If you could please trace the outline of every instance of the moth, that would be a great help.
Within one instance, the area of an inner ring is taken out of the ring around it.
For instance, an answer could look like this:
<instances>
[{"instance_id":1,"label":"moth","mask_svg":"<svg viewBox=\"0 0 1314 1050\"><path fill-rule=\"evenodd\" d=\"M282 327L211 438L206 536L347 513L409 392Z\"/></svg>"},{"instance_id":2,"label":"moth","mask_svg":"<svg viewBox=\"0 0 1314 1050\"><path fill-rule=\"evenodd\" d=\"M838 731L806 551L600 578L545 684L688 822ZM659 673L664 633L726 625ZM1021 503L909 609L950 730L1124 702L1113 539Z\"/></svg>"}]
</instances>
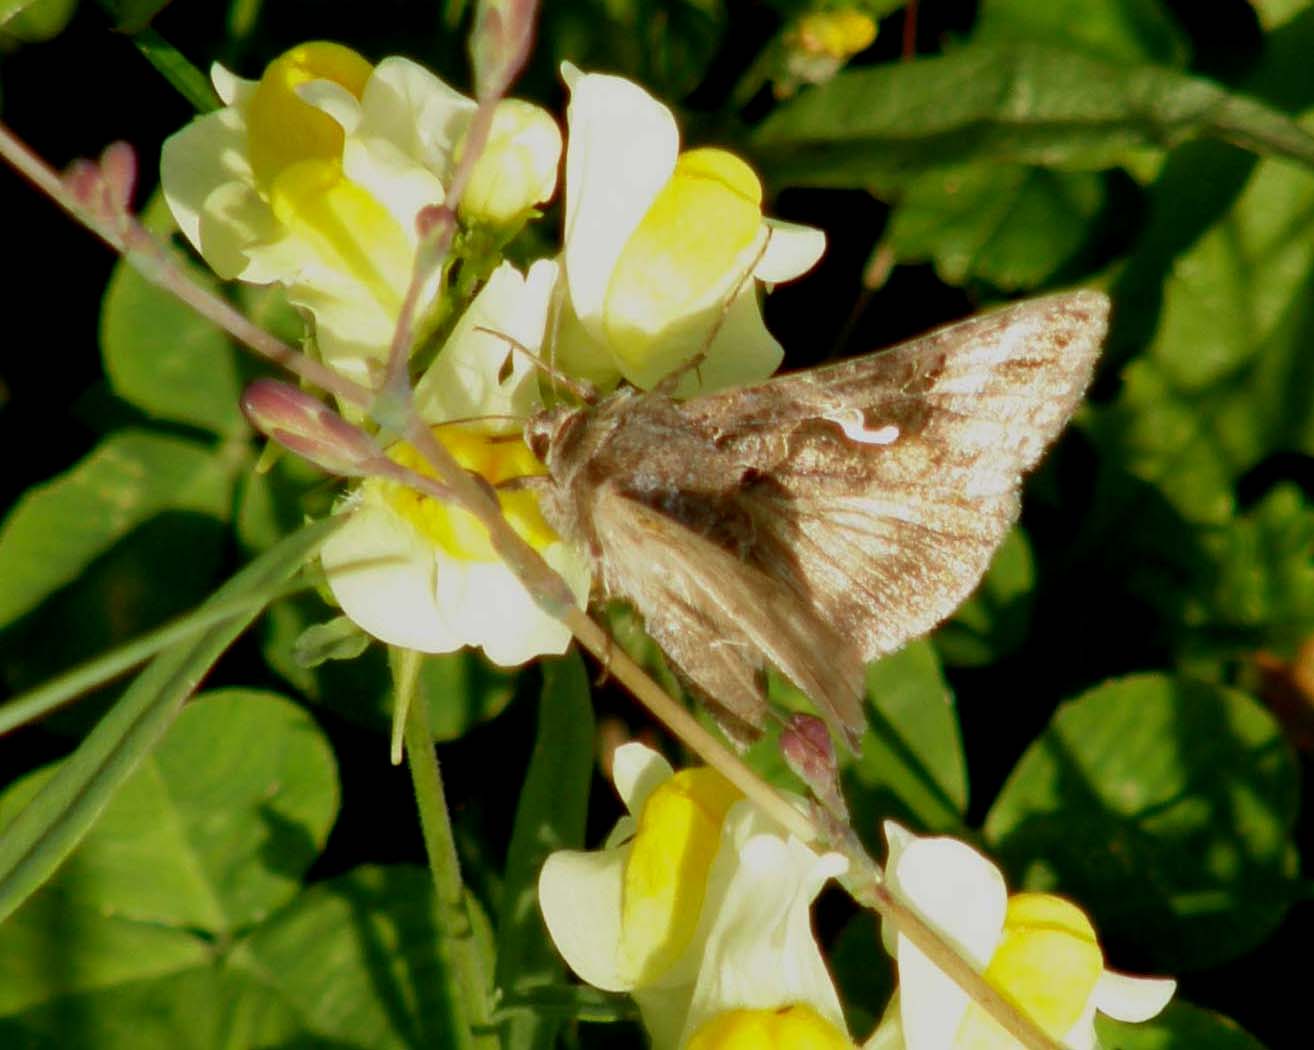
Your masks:
<instances>
[{"instance_id":1,"label":"moth","mask_svg":"<svg viewBox=\"0 0 1314 1050\"><path fill-rule=\"evenodd\" d=\"M643 617L648 631L734 739L746 743L760 734L770 713L764 691L764 668L772 664L808 695L831 726L856 750L866 723L863 710L864 665L933 628L972 592L1019 511L1020 481L1066 424L1087 389L1107 325L1109 300L1098 292L1080 291L1023 302L949 326L884 351L681 401L662 392L621 389L593 405L553 407L530 419L525 439L549 471L539 495L543 513L558 533L592 553L605 595L627 599Z\"/></svg>"}]
</instances>

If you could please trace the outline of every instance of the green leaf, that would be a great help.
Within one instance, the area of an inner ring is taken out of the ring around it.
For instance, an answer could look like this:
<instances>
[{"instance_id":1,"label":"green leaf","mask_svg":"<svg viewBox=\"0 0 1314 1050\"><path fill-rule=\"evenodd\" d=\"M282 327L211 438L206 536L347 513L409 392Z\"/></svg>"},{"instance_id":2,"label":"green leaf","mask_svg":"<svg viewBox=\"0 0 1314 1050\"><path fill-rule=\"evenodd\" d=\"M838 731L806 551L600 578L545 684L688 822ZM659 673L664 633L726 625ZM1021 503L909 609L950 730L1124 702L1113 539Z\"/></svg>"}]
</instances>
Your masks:
<instances>
[{"instance_id":1,"label":"green leaf","mask_svg":"<svg viewBox=\"0 0 1314 1050\"><path fill-rule=\"evenodd\" d=\"M1170 1004L1163 1013L1147 1022L1131 1024L1114 1021L1100 1014L1096 1018L1096 1030L1100 1047L1115 1047L1119 1050L1265 1050L1263 1045L1228 1018L1180 1001Z\"/></svg>"},{"instance_id":2,"label":"green leaf","mask_svg":"<svg viewBox=\"0 0 1314 1050\"><path fill-rule=\"evenodd\" d=\"M867 680L870 727L862 741L862 755L847 770L847 787L855 828L876 828L883 819L896 819L924 831L958 830L967 804L966 766L953 700L930 642L921 639L869 666Z\"/></svg>"},{"instance_id":3,"label":"green leaf","mask_svg":"<svg viewBox=\"0 0 1314 1050\"><path fill-rule=\"evenodd\" d=\"M0 0L0 40L6 39L32 43L47 41L59 35L66 27L76 12L79 0Z\"/></svg>"},{"instance_id":4,"label":"green leaf","mask_svg":"<svg viewBox=\"0 0 1314 1050\"><path fill-rule=\"evenodd\" d=\"M32 901L0 928L0 973L6 974L1 1014L55 997L130 979L120 967L147 967L137 977L194 962L195 932L227 937L263 917L296 895L301 875L322 848L337 809L337 785L332 752L310 716L276 694L228 690L205 695L186 707L160 743L127 780L72 855ZM0 800L1 823L56 771L50 767L12 786ZM109 951L103 941L135 940L134 925L149 930L146 942L161 945L154 960L132 960L136 950ZM79 917L81 933L50 924L50 901L36 902L50 895ZM58 953L64 964L53 972L30 961ZM190 935L184 940L161 937L168 928ZM97 924L95 916L113 916L113 923Z\"/></svg>"},{"instance_id":5,"label":"green leaf","mask_svg":"<svg viewBox=\"0 0 1314 1050\"><path fill-rule=\"evenodd\" d=\"M1154 673L1112 680L1063 705L1044 734L1025 753L989 812L983 831L993 851L1026 887L1068 893L1090 910L1103 936L1134 942L1157 971L1178 972L1236 957L1264 939L1281 919L1294 893L1297 858L1290 836L1298 805L1298 769L1280 729L1268 712L1244 694L1198 681Z\"/></svg>"},{"instance_id":6,"label":"green leaf","mask_svg":"<svg viewBox=\"0 0 1314 1050\"><path fill-rule=\"evenodd\" d=\"M234 614L232 618L205 631L190 642L154 659L40 791L0 833L0 920L17 908L52 872L85 835L121 785L148 754L171 723L181 705L215 661L257 614L254 609ZM215 602L228 602L286 579L314 553L338 523L330 520L305 528L253 562L215 593Z\"/></svg>"},{"instance_id":7,"label":"green leaf","mask_svg":"<svg viewBox=\"0 0 1314 1050\"><path fill-rule=\"evenodd\" d=\"M1089 173L1064 173L1033 167L982 164L928 173L912 180L893 209L887 239L902 262L932 260L942 281L959 286L971 279L983 280L1003 290L1034 288L1053 276L1090 237L1105 197L1100 177Z\"/></svg>"},{"instance_id":8,"label":"green leaf","mask_svg":"<svg viewBox=\"0 0 1314 1050\"><path fill-rule=\"evenodd\" d=\"M338 616L326 622L310 625L298 638L293 647L292 657L300 667L313 668L328 661L351 660L360 656L370 644L370 638L346 616Z\"/></svg>"},{"instance_id":9,"label":"green leaf","mask_svg":"<svg viewBox=\"0 0 1314 1050\"><path fill-rule=\"evenodd\" d=\"M455 978L443 966L438 946L436 903L427 872L414 867L358 868L342 877L318 883L237 947L230 965L260 980L300 1018L309 1046L337 1045L374 1050L409 1050L457 1046L448 996Z\"/></svg>"},{"instance_id":10,"label":"green leaf","mask_svg":"<svg viewBox=\"0 0 1314 1050\"><path fill-rule=\"evenodd\" d=\"M0 528L0 576L6 583L0 590L0 627L9 625L76 578L93 561L138 526L167 511L190 512L223 521L230 508L233 475L239 464L191 441L135 431L123 431L110 436L69 472L30 490L20 498Z\"/></svg>"},{"instance_id":11,"label":"green leaf","mask_svg":"<svg viewBox=\"0 0 1314 1050\"><path fill-rule=\"evenodd\" d=\"M1314 175L1277 161L1249 165L1244 159L1197 148L1173 159L1152 191L1152 217L1132 266L1115 289L1117 323L1111 338L1113 353L1142 344L1146 349L1125 368L1117 400L1091 415L1091 429L1103 453L1155 488L1189 521L1219 524L1233 516L1236 480L1272 453L1285 450L1314 452L1314 404L1306 394L1314 380L1314 359L1307 350L1314 340Z\"/></svg>"},{"instance_id":12,"label":"green leaf","mask_svg":"<svg viewBox=\"0 0 1314 1050\"><path fill-rule=\"evenodd\" d=\"M1031 0L983 0L973 29L975 41L1035 40L1072 48L1095 57L1123 63L1148 63L1178 67L1184 63L1188 51L1185 37L1159 0L1053 0L1039 4Z\"/></svg>"},{"instance_id":13,"label":"green leaf","mask_svg":"<svg viewBox=\"0 0 1314 1050\"><path fill-rule=\"evenodd\" d=\"M157 419L193 425L222 436L246 434L247 428L238 407L242 384L236 349L227 335L169 292L152 283L122 259L116 265L103 301L100 335L104 364L115 393ZM159 236L167 235L173 224L161 194L156 194L144 212L144 223ZM189 279L217 294L220 285L208 271L175 253L175 260Z\"/></svg>"},{"instance_id":14,"label":"green leaf","mask_svg":"<svg viewBox=\"0 0 1314 1050\"><path fill-rule=\"evenodd\" d=\"M1314 509L1294 484L1276 487L1254 510L1227 527L1206 532L1202 541L1208 561L1185 600L1182 614L1184 642L1190 654L1229 656L1268 648L1291 656L1314 631Z\"/></svg>"},{"instance_id":15,"label":"green leaf","mask_svg":"<svg viewBox=\"0 0 1314 1050\"><path fill-rule=\"evenodd\" d=\"M322 621L327 612L324 602L315 596L300 596L276 604L270 609L263 649L270 666L304 696L327 707L357 724L386 733L391 725L392 683L383 646L371 644L358 658L305 667L298 660L295 648L309 626ZM427 704L434 740L453 740L501 713L514 695L515 675L490 664L479 653L463 650L449 654L425 656L420 670L417 696Z\"/></svg>"},{"instance_id":16,"label":"green leaf","mask_svg":"<svg viewBox=\"0 0 1314 1050\"><path fill-rule=\"evenodd\" d=\"M916 174L984 162L1095 170L1125 164L1149 149L1165 149L1195 137L1215 138L1314 167L1314 138L1281 112L1204 80L1158 67L1103 62L1075 52L1028 43L994 45L983 42L942 57L847 71L779 108L757 129L752 145L760 165L774 183L895 188Z\"/></svg>"},{"instance_id":17,"label":"green leaf","mask_svg":"<svg viewBox=\"0 0 1314 1050\"><path fill-rule=\"evenodd\" d=\"M540 913L537 892L538 875L548 855L555 850L583 848L590 786L594 767L594 720L588 676L577 652L543 664L544 682L538 710L538 731L519 800L509 848L498 922L496 985L505 995L532 996L534 991L563 983L564 967L553 946ZM502 1045L510 1050L553 1047L561 1018L530 1012L511 1017L502 1025Z\"/></svg>"},{"instance_id":18,"label":"green leaf","mask_svg":"<svg viewBox=\"0 0 1314 1050\"><path fill-rule=\"evenodd\" d=\"M1035 566L1030 544L1024 531L1016 526L1007 535L994 556L990 567L972 596L931 636L937 651L946 664L961 666L981 666L994 663L1018 648L1025 639L1030 625L1033 591L1035 584Z\"/></svg>"},{"instance_id":19,"label":"green leaf","mask_svg":"<svg viewBox=\"0 0 1314 1050\"><path fill-rule=\"evenodd\" d=\"M289 1050L361 1050L356 1044L298 1041L302 1029L294 1012L271 992L258 976L227 971L214 963L209 946L193 938L194 949L204 954L199 959L177 960L171 967L148 930L122 923L116 956L124 960L159 961L158 971L133 979L127 972L112 983L40 1004L0 1021L0 1045L31 1050L67 1050L93 1047L97 1050L215 1050L220 1047ZM100 926L115 925L115 919L99 916ZM179 942L185 935L166 930Z\"/></svg>"}]
</instances>

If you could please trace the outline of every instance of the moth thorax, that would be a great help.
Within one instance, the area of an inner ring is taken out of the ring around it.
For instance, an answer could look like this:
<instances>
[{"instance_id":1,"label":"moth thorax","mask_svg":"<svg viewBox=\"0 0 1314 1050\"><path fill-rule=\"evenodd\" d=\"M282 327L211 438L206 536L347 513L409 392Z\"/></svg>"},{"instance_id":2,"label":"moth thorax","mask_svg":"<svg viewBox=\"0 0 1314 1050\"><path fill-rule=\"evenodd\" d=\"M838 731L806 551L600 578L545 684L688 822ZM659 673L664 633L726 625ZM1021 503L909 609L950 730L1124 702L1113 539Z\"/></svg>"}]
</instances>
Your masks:
<instances>
[{"instance_id":1,"label":"moth thorax","mask_svg":"<svg viewBox=\"0 0 1314 1050\"><path fill-rule=\"evenodd\" d=\"M586 411L576 406L559 406L541 412L529 419L524 430L525 441L534 455L552 471L559 461L563 449L572 439L574 431Z\"/></svg>"}]
</instances>

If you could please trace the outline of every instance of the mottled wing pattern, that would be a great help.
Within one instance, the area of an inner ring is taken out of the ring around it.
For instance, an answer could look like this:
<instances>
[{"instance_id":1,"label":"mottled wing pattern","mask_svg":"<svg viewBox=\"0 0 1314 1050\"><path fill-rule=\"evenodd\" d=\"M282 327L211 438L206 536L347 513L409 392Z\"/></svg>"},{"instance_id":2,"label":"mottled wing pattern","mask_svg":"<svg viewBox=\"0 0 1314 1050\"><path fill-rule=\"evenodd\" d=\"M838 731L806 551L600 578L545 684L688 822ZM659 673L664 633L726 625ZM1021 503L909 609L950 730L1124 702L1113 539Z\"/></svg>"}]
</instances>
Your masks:
<instances>
[{"instance_id":1,"label":"mottled wing pattern","mask_svg":"<svg viewBox=\"0 0 1314 1050\"><path fill-rule=\"evenodd\" d=\"M644 618L649 632L670 658L729 719L720 719L730 733L746 743L764 728L763 659L769 660L809 695L830 723L855 746L865 721L860 690L864 663L857 649L770 574L747 565L731 552L606 483L594 492L593 518L598 551L608 591L628 596Z\"/></svg>"},{"instance_id":2,"label":"mottled wing pattern","mask_svg":"<svg viewBox=\"0 0 1314 1050\"><path fill-rule=\"evenodd\" d=\"M1017 514L1020 480L1066 423L1085 392L1107 326L1108 300L1098 293L1078 292L1024 303L953 326L883 352L689 402L683 406L692 424L716 434L719 447L733 457L737 445L753 468L738 490L739 507L754 523L754 540L745 560L780 583L843 637L854 640L866 660L893 650L941 621L973 590Z\"/></svg>"}]
</instances>

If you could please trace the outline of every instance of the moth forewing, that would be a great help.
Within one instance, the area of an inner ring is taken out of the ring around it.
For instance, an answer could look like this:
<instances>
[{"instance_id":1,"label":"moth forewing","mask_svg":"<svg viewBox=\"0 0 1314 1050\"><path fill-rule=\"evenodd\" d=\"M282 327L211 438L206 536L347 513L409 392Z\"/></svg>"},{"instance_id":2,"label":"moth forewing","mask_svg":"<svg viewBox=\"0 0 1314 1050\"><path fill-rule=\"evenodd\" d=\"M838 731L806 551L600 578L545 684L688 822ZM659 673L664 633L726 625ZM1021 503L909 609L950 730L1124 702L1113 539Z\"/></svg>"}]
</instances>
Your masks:
<instances>
[{"instance_id":1,"label":"moth forewing","mask_svg":"<svg viewBox=\"0 0 1314 1050\"><path fill-rule=\"evenodd\" d=\"M531 422L526 434L552 475L543 510L557 530L592 551L607 592L634 602L658 643L691 683L746 727L762 729L768 714L760 677L765 663L773 664L809 694L829 722L855 747L865 725L861 706L863 662L893 650L945 618L973 590L1017 513L1021 478L1059 432L1084 394L1107 326L1108 299L1099 293L1077 292L1022 303L954 325L882 352L680 402L658 393L617 392L594 407L552 411Z\"/></svg>"}]
</instances>

